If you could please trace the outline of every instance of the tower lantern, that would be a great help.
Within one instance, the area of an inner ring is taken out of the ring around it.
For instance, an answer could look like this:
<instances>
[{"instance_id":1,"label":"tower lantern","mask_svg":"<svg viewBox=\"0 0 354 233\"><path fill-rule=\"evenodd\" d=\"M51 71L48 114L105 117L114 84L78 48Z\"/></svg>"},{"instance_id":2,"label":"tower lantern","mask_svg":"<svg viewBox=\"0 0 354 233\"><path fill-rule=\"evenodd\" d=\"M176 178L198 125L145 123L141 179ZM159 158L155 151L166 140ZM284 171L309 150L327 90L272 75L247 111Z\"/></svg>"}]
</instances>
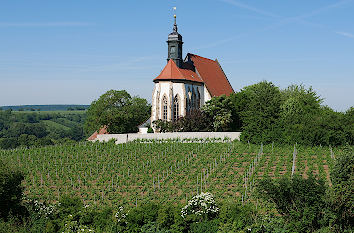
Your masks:
<instances>
[{"instance_id":1,"label":"tower lantern","mask_svg":"<svg viewBox=\"0 0 354 233\"><path fill-rule=\"evenodd\" d=\"M176 21L176 15L174 15L174 21L173 32L168 35L168 41L167 39L168 47L168 55L167 62L171 59L173 59L176 64L179 68L182 68L183 61L182 56L182 43L183 45L182 37L183 36L178 33L178 29Z\"/></svg>"}]
</instances>

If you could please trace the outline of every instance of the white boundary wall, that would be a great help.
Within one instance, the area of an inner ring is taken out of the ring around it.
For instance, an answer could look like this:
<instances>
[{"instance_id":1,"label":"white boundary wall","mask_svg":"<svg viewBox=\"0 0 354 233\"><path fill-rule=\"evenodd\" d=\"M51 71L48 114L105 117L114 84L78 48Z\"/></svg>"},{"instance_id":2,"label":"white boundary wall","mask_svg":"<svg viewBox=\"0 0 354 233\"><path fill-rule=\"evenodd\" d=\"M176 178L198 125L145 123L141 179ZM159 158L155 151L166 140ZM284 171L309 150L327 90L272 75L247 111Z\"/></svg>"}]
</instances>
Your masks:
<instances>
[{"instance_id":1,"label":"white boundary wall","mask_svg":"<svg viewBox=\"0 0 354 233\"><path fill-rule=\"evenodd\" d=\"M173 133L156 133L140 134L136 133L128 134L105 134L97 135L97 139L95 141L105 142L114 139L116 140L116 144L127 143L125 142L132 141L138 139L178 139L176 138L182 139L205 138L219 138L223 139L226 137L230 138L232 140L240 140L240 136L241 132L175 132Z\"/></svg>"}]
</instances>

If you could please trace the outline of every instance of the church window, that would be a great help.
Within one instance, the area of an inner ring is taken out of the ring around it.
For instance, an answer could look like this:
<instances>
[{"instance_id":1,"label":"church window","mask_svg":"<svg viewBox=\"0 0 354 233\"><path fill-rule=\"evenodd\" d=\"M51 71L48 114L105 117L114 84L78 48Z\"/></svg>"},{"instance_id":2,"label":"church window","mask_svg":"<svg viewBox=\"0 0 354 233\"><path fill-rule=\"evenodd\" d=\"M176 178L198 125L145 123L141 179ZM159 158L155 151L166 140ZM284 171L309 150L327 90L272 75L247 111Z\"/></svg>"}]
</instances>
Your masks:
<instances>
[{"instance_id":1,"label":"church window","mask_svg":"<svg viewBox=\"0 0 354 233\"><path fill-rule=\"evenodd\" d=\"M196 105L197 109L200 109L200 93L198 89L197 90L197 101L196 99L197 107Z\"/></svg>"},{"instance_id":2,"label":"church window","mask_svg":"<svg viewBox=\"0 0 354 233\"><path fill-rule=\"evenodd\" d=\"M179 117L179 98L177 94L174 99L174 120L177 120Z\"/></svg>"},{"instance_id":3,"label":"church window","mask_svg":"<svg viewBox=\"0 0 354 233\"><path fill-rule=\"evenodd\" d=\"M167 99L165 95L162 100L162 104L163 116L163 120L166 121L167 121L168 116L168 112Z\"/></svg>"},{"instance_id":4,"label":"church window","mask_svg":"<svg viewBox=\"0 0 354 233\"><path fill-rule=\"evenodd\" d=\"M196 109L197 105L196 100L196 95L194 91L193 90L192 99L192 109Z\"/></svg>"}]
</instances>

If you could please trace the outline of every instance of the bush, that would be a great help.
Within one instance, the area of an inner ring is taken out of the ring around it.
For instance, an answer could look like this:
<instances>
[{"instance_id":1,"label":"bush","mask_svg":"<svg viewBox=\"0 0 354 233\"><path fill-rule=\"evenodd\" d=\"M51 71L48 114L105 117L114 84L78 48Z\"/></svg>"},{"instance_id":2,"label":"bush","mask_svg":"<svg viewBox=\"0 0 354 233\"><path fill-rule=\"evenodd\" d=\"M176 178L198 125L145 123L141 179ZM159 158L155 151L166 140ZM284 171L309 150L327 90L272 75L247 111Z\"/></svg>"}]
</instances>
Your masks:
<instances>
[{"instance_id":1,"label":"bush","mask_svg":"<svg viewBox=\"0 0 354 233\"><path fill-rule=\"evenodd\" d=\"M346 147L342 155L337 158L333 169L331 173L332 181L333 185L333 189L331 197L331 210L333 211L334 217L332 225L337 231L343 231L347 230L349 231L354 229L354 179L354 155L352 147Z\"/></svg>"},{"instance_id":2,"label":"bush","mask_svg":"<svg viewBox=\"0 0 354 233\"><path fill-rule=\"evenodd\" d=\"M214 219L214 220L198 222L192 223L190 227L190 232L195 233L214 233L218 231L218 227L219 223L218 219Z\"/></svg>"},{"instance_id":3,"label":"bush","mask_svg":"<svg viewBox=\"0 0 354 233\"><path fill-rule=\"evenodd\" d=\"M315 231L323 226L324 216L326 207L325 196L327 187L324 181L315 179L311 174L308 180L296 175L292 178L288 178L284 177L279 180L273 181L269 178L261 180L257 188L258 192L263 199L274 203L278 212L285 217L285 219L294 231L299 232Z\"/></svg>"},{"instance_id":4,"label":"bush","mask_svg":"<svg viewBox=\"0 0 354 233\"><path fill-rule=\"evenodd\" d=\"M59 218L62 219L66 218L67 216L72 215L75 217L77 216L79 212L83 209L83 204L81 199L77 197L64 196L59 200L60 204L58 207Z\"/></svg>"},{"instance_id":5,"label":"bush","mask_svg":"<svg viewBox=\"0 0 354 233\"><path fill-rule=\"evenodd\" d=\"M16 169L10 166L0 159L0 218L4 219L6 220L10 213L15 216L19 216L24 214L24 208L21 204L22 199L23 195L23 187L20 185L24 177L23 173Z\"/></svg>"},{"instance_id":6,"label":"bush","mask_svg":"<svg viewBox=\"0 0 354 233\"><path fill-rule=\"evenodd\" d=\"M254 220L256 216L256 212L252 207L251 205L240 205L240 203L231 202L227 202L222 205L220 209L219 217L220 223L220 230L223 232L235 232L239 231L244 230L249 226L253 225L254 224Z\"/></svg>"},{"instance_id":7,"label":"bush","mask_svg":"<svg viewBox=\"0 0 354 233\"><path fill-rule=\"evenodd\" d=\"M184 132L197 132L212 131L212 123L211 118L210 118L203 112L199 110L193 110L185 116L183 117L178 118L172 125L173 131Z\"/></svg>"},{"instance_id":8,"label":"bush","mask_svg":"<svg viewBox=\"0 0 354 233\"><path fill-rule=\"evenodd\" d=\"M144 225L151 222L156 222L157 219L159 206L155 203L151 202L150 203L144 204L133 209L132 209L126 217L127 227L130 231L134 231L141 228Z\"/></svg>"},{"instance_id":9,"label":"bush","mask_svg":"<svg viewBox=\"0 0 354 233\"><path fill-rule=\"evenodd\" d=\"M213 195L210 193L202 193L195 196L190 200L189 200L187 205L186 206L182 208L181 214L182 218L186 219L186 221L191 221L193 222L205 220L210 220L214 218L218 215L219 209L216 204Z\"/></svg>"}]
</instances>

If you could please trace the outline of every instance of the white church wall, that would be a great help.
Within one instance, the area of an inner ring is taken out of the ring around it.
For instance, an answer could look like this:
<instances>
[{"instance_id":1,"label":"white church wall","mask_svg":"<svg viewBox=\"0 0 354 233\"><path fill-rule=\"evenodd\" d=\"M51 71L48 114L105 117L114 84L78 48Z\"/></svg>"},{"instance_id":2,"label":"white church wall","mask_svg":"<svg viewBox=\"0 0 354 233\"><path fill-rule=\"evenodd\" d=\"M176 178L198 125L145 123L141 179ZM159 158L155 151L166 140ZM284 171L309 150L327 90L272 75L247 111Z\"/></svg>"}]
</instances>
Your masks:
<instances>
[{"instance_id":1,"label":"white church wall","mask_svg":"<svg viewBox=\"0 0 354 233\"><path fill-rule=\"evenodd\" d=\"M204 94L204 103L210 100L211 99L211 95L207 89L205 85L204 86L204 92L203 90Z\"/></svg>"},{"instance_id":2,"label":"white church wall","mask_svg":"<svg viewBox=\"0 0 354 233\"><path fill-rule=\"evenodd\" d=\"M174 83L170 81L161 81L157 83L155 83L154 89L152 97L152 121L159 119L163 119L162 99L165 96L167 100L168 104L168 120L172 120L173 116L173 104L174 98L177 94L179 98L179 115L183 116L183 115L187 114L185 112L185 88L183 83Z\"/></svg>"}]
</instances>

